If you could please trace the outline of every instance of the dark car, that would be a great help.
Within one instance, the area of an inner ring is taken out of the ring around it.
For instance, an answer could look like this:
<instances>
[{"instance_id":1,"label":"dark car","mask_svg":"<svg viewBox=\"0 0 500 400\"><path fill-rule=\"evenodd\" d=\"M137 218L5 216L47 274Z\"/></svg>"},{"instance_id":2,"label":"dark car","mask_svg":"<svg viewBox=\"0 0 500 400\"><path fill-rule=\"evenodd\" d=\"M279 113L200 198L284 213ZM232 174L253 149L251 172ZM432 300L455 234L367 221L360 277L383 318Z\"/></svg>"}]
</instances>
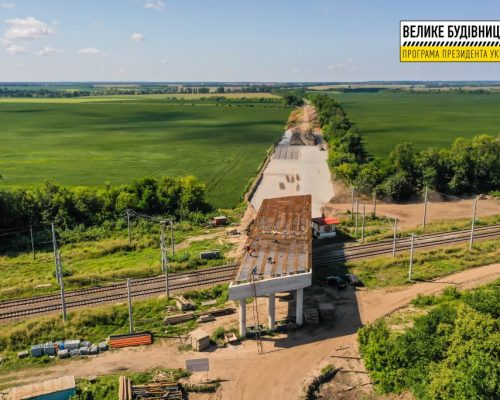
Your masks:
<instances>
[{"instance_id":1,"label":"dark car","mask_svg":"<svg viewBox=\"0 0 500 400\"><path fill-rule=\"evenodd\" d=\"M344 289L346 288L346 284L344 280L343 280L338 276L328 276L326 279L326 283L331 286L337 289Z\"/></svg>"},{"instance_id":2,"label":"dark car","mask_svg":"<svg viewBox=\"0 0 500 400\"><path fill-rule=\"evenodd\" d=\"M353 286L357 286L358 287L363 286L363 284L359 278L356 275L352 274L346 274L345 277L345 281L351 285Z\"/></svg>"}]
</instances>

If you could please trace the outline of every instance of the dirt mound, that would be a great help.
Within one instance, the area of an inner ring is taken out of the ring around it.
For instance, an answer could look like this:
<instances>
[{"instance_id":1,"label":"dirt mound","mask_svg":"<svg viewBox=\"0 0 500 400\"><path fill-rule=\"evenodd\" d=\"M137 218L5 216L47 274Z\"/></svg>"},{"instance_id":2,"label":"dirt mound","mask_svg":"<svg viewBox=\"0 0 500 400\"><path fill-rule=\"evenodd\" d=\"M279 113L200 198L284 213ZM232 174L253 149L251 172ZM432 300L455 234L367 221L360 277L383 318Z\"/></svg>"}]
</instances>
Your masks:
<instances>
[{"instance_id":1,"label":"dirt mound","mask_svg":"<svg viewBox=\"0 0 500 400\"><path fill-rule=\"evenodd\" d=\"M317 138L312 129L308 129L303 131L297 128L292 131L290 142L291 145L310 146L314 146L318 143Z\"/></svg>"},{"instance_id":2,"label":"dirt mound","mask_svg":"<svg viewBox=\"0 0 500 400\"><path fill-rule=\"evenodd\" d=\"M319 144L322 142L321 137L321 132L317 118L316 110L312 106L307 104L299 109L293 111L289 117L287 128L292 130L292 135L290 143L291 145L306 146L314 146Z\"/></svg>"}]
</instances>

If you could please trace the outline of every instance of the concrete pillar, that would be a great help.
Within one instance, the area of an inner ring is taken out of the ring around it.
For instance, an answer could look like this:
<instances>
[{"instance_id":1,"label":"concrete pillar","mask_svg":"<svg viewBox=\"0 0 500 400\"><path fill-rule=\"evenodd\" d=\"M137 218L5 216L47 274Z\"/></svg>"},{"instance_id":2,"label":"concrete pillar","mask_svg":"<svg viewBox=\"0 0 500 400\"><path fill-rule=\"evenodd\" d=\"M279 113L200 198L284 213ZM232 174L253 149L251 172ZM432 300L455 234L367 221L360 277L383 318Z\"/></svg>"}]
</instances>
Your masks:
<instances>
[{"instance_id":1,"label":"concrete pillar","mask_svg":"<svg viewBox=\"0 0 500 400\"><path fill-rule=\"evenodd\" d=\"M244 337L246 336L246 300L245 298L243 299L239 299L239 331L241 336Z\"/></svg>"},{"instance_id":2,"label":"concrete pillar","mask_svg":"<svg viewBox=\"0 0 500 400\"><path fill-rule=\"evenodd\" d=\"M269 329L274 330L275 328L275 295L276 294L272 293L268 295L268 308L269 306L268 317Z\"/></svg>"},{"instance_id":3,"label":"concrete pillar","mask_svg":"<svg viewBox=\"0 0 500 400\"><path fill-rule=\"evenodd\" d=\"M303 288L301 288L296 290L296 324L300 326L301 325L303 324Z\"/></svg>"}]
</instances>

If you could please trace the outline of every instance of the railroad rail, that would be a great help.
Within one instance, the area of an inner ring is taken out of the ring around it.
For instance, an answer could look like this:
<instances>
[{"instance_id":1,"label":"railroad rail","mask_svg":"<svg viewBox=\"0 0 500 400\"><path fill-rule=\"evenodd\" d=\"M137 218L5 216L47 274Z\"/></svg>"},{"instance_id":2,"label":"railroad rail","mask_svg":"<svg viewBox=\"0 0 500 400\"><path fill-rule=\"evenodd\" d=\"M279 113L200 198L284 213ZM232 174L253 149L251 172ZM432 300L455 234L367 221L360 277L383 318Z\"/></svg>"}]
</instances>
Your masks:
<instances>
[{"instance_id":1,"label":"railroad rail","mask_svg":"<svg viewBox=\"0 0 500 400\"><path fill-rule=\"evenodd\" d=\"M365 244L347 246L343 244L338 244L320 247L313 251L313 267L324 267L336 262L341 262L387 254L392 254L393 248L393 239L389 239ZM470 240L470 229L465 230L428 234L415 236L414 249L446 245L463 242ZM475 228L474 235L474 240L479 240L492 239L496 237L500 237L500 224ZM396 254L410 249L411 237L397 238L396 243Z\"/></svg>"},{"instance_id":2,"label":"railroad rail","mask_svg":"<svg viewBox=\"0 0 500 400\"><path fill-rule=\"evenodd\" d=\"M220 266L197 271L173 274L169 274L169 292L176 292L206 287L231 281L234 277L238 267L236 264ZM33 297L15 300L0 302L0 322L12 319L49 313L61 310L61 298L59 294ZM127 299L126 282L74 291L65 293L66 308L74 308L115 302ZM131 280L131 296L135 298L152 296L166 292L165 275Z\"/></svg>"},{"instance_id":3,"label":"railroad rail","mask_svg":"<svg viewBox=\"0 0 500 400\"><path fill-rule=\"evenodd\" d=\"M392 254L394 242L390 239L370 243L357 245L335 244L318 247L313 253L313 268L328 266L336 262L341 262L387 254ZM171 292L176 292L206 287L229 282L233 280L238 269L237 263L198 271L170 274L169 279L169 288ZM4 321L54 312L61 311L61 299L59 294L53 294L0 302L0 321ZM66 308L75 308L124 301L127 297L126 282L66 292L65 296ZM416 236L414 244L415 249L465 242L470 239L470 229L458 231L429 234ZM165 275L155 277L135 279L131 281L131 297L136 298L154 296L166 291ZM482 240L500 237L500 224L490 226L476 227L473 240ZM410 237L396 239L396 254L410 249Z\"/></svg>"}]
</instances>

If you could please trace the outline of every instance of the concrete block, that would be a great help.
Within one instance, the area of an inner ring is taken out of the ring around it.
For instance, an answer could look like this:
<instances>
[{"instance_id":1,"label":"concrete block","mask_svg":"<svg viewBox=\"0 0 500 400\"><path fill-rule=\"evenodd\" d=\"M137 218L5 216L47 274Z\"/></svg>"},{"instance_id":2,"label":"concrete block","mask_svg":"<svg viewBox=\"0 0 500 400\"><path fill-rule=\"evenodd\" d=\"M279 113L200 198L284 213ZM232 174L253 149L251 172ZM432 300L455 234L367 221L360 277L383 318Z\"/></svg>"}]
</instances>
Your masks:
<instances>
[{"instance_id":1,"label":"concrete block","mask_svg":"<svg viewBox=\"0 0 500 400\"><path fill-rule=\"evenodd\" d=\"M61 359L68 358L70 355L68 350L64 349L58 351L57 356Z\"/></svg>"}]
</instances>

